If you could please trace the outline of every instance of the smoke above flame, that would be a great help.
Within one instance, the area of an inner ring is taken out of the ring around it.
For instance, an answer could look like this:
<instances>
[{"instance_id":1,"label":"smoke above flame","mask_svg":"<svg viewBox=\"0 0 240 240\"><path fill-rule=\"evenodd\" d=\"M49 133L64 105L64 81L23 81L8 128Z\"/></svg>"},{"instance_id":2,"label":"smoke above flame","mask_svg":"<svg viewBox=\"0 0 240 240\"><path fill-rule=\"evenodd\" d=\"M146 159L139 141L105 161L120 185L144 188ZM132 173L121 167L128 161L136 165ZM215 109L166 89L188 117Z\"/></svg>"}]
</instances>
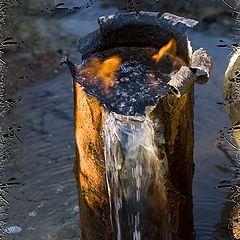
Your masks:
<instances>
[{"instance_id":1,"label":"smoke above flame","mask_svg":"<svg viewBox=\"0 0 240 240\"><path fill-rule=\"evenodd\" d=\"M152 56L152 58L155 62L159 62L164 56L165 54L169 54L171 57L175 57L176 56L177 48L177 44L175 39L171 39L168 43L161 48L158 53Z\"/></svg>"},{"instance_id":2,"label":"smoke above flame","mask_svg":"<svg viewBox=\"0 0 240 240\"><path fill-rule=\"evenodd\" d=\"M80 74L85 73L95 76L96 76L97 80L101 81L102 86L104 91L108 91L111 86L112 88L115 84L117 79L116 78L116 73L119 69L122 61L120 57L116 55L110 57L102 62L101 62L99 58L95 58L90 61L87 66L82 69L80 73ZM88 80L91 82L90 78Z\"/></svg>"}]
</instances>

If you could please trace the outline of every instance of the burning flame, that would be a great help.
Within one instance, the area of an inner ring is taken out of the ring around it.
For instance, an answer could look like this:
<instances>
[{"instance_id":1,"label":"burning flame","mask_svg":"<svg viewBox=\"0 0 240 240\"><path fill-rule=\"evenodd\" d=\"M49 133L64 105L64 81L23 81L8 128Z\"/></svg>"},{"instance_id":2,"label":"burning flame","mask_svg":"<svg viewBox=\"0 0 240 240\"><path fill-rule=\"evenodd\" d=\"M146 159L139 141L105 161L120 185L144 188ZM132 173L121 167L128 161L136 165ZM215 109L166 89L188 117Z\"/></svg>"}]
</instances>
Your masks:
<instances>
[{"instance_id":1,"label":"burning flame","mask_svg":"<svg viewBox=\"0 0 240 240\"><path fill-rule=\"evenodd\" d=\"M81 72L82 73L86 72L87 73L94 75L100 80L102 81L104 91L108 91L109 88L114 86L114 85L116 82L116 72L119 70L121 62L121 58L118 56L113 56L107 59L102 62L97 58L92 59L88 64L88 66L84 68Z\"/></svg>"},{"instance_id":2,"label":"burning flame","mask_svg":"<svg viewBox=\"0 0 240 240\"><path fill-rule=\"evenodd\" d=\"M176 56L177 48L177 44L175 39L171 39L168 43L161 48L158 53L152 56L152 59L156 61L157 62L158 62L162 59L165 54L171 54L169 55L174 57Z\"/></svg>"}]
</instances>

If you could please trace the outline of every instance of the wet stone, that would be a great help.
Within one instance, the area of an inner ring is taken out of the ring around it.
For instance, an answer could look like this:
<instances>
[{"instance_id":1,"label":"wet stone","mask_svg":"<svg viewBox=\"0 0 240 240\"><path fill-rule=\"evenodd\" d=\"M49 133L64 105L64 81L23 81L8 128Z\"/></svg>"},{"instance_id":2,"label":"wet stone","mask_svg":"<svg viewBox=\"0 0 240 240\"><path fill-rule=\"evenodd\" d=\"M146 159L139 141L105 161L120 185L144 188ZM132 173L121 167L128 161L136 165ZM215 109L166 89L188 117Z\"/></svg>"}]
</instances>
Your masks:
<instances>
[{"instance_id":1,"label":"wet stone","mask_svg":"<svg viewBox=\"0 0 240 240\"><path fill-rule=\"evenodd\" d=\"M84 61L82 65L78 67L75 81L79 83L84 87L86 92L91 95L96 97L109 111L124 115L144 115L146 106L155 106L160 98L166 96L169 92L169 86L166 84L170 81L170 76L178 71L180 67L175 67L172 61L173 61L169 56L165 56L160 62L156 63L152 58L154 54L158 53L159 49L145 48L121 47L95 54L88 59ZM121 58L121 64L118 70L115 74L116 79L116 83L105 91L101 81L91 74L81 70L88 67L89 62L96 57L102 61L106 60L108 58L116 55Z\"/></svg>"}]
</instances>

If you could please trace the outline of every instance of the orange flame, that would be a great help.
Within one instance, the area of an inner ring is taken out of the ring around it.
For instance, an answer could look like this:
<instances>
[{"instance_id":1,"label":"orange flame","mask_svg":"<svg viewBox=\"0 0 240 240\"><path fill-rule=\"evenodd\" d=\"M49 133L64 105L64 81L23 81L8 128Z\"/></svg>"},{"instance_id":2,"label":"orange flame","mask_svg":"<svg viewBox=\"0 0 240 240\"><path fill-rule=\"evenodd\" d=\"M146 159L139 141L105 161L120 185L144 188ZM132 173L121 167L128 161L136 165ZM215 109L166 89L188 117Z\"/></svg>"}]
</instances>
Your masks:
<instances>
[{"instance_id":1,"label":"orange flame","mask_svg":"<svg viewBox=\"0 0 240 240\"><path fill-rule=\"evenodd\" d=\"M96 75L98 78L103 80L104 85L104 89L108 89L110 87L114 86L114 85L116 82L116 75L115 77L116 72L119 68L121 63L121 58L117 56L113 56L103 61L103 62L100 66L99 70Z\"/></svg>"},{"instance_id":2,"label":"orange flame","mask_svg":"<svg viewBox=\"0 0 240 240\"><path fill-rule=\"evenodd\" d=\"M152 56L152 59L156 61L157 62L158 62L162 59L165 54L170 54L170 55L175 57L176 56L177 48L177 44L175 39L171 39L168 43L161 48L158 53Z\"/></svg>"},{"instance_id":3,"label":"orange flame","mask_svg":"<svg viewBox=\"0 0 240 240\"><path fill-rule=\"evenodd\" d=\"M121 58L117 56L113 56L107 59L102 62L97 58L92 59L84 69L82 69L81 73L88 73L94 75L100 80L102 81L104 91L108 91L109 88L114 86L114 85L116 82L116 74L117 70L119 70L121 62Z\"/></svg>"}]
</instances>

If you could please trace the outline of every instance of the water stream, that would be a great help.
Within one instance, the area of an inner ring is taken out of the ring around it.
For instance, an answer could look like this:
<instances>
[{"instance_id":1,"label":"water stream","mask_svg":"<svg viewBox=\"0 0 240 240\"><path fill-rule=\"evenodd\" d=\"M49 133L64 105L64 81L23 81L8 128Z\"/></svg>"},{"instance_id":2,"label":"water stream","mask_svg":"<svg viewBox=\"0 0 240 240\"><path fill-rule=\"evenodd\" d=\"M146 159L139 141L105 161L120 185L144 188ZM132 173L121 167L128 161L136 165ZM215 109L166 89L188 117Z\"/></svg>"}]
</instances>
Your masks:
<instances>
[{"instance_id":1,"label":"water stream","mask_svg":"<svg viewBox=\"0 0 240 240\"><path fill-rule=\"evenodd\" d=\"M167 161L165 152L161 152L161 158L159 158L155 144L153 122L146 117L133 117L125 116L113 113L110 113L105 122L104 134L105 136L105 150L106 172L108 189L112 216L112 221L116 234L117 240L126 239L138 240L143 239L155 239L158 235L158 239L171 240L171 218L164 185L164 175L168 171L167 166ZM151 231L151 221L158 221L161 230L157 229L158 233ZM155 216L154 212L158 213L156 219L148 219L148 215ZM158 201L158 203L154 205L154 201ZM165 142L162 138L162 144Z\"/></svg>"}]
</instances>

